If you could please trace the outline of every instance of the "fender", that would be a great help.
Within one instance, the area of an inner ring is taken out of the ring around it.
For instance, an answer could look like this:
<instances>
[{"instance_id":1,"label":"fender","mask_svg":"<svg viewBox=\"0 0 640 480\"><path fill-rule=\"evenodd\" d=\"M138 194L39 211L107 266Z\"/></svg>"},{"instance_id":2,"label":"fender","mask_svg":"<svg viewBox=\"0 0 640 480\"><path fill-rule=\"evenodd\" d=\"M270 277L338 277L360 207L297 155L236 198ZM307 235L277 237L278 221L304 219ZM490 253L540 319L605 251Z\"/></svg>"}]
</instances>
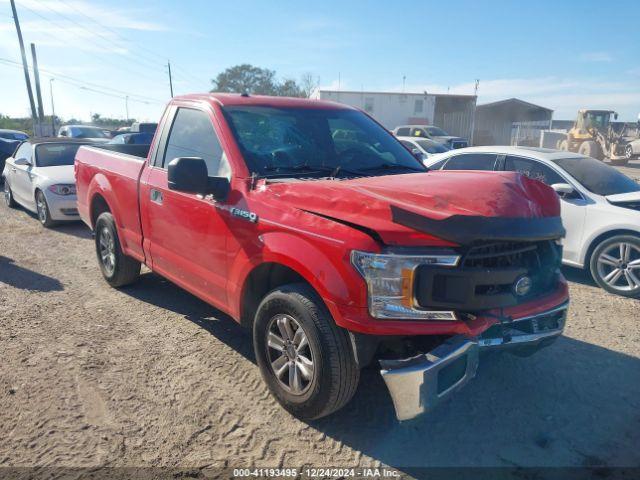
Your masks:
<instances>
[{"instance_id":1,"label":"fender","mask_svg":"<svg viewBox=\"0 0 640 480\"><path fill-rule=\"evenodd\" d=\"M320 295L336 320L340 317L335 310L335 304L366 305L366 299L364 283L355 270L347 271L350 265L342 259L346 255L342 245L336 245L336 251L329 254L315 244L294 234L283 232L269 232L259 236L264 247L250 256L245 249L240 249L237 255L229 266L228 299L235 318L240 318L241 304L246 279L253 269L265 263L278 263L291 269L303 277Z\"/></svg>"},{"instance_id":2,"label":"fender","mask_svg":"<svg viewBox=\"0 0 640 480\"><path fill-rule=\"evenodd\" d=\"M141 246L142 237L140 233L133 230L125 223L121 213L124 207L122 206L107 177L103 173L98 173L92 178L87 191L89 220L91 213L91 206L96 195L102 196L108 205L110 212L114 218L119 239L124 253L144 263L145 259ZM138 215L138 210L136 209L134 214ZM95 225L91 224L91 228L94 229Z\"/></svg>"},{"instance_id":3,"label":"fender","mask_svg":"<svg viewBox=\"0 0 640 480\"><path fill-rule=\"evenodd\" d=\"M580 253L579 261L582 267L586 268L587 256L588 253L593 251L593 248L595 248L594 241L599 237L610 232L617 232L621 234L625 233L629 233L637 235L640 235L640 229L637 224L629 223L619 223L614 226L610 225L604 226L594 232L587 238L583 242L584 247Z\"/></svg>"}]
</instances>

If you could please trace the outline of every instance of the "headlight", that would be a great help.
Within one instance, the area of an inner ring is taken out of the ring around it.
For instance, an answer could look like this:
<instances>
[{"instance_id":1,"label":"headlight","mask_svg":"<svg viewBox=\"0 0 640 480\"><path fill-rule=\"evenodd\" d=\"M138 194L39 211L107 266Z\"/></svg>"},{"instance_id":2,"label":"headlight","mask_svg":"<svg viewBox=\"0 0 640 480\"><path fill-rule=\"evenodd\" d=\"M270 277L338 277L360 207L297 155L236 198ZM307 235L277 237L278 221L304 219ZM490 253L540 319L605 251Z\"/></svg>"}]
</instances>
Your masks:
<instances>
[{"instance_id":1,"label":"headlight","mask_svg":"<svg viewBox=\"0 0 640 480\"><path fill-rule=\"evenodd\" d=\"M414 298L415 269L421 265L432 265L453 267L457 265L460 259L459 255L445 254L406 255L402 254L377 254L353 250L351 254L351 260L353 265L366 281L368 289L369 312L373 317L383 319L456 320L456 313L449 311L433 311L417 308Z\"/></svg>"},{"instance_id":2,"label":"headlight","mask_svg":"<svg viewBox=\"0 0 640 480\"><path fill-rule=\"evenodd\" d=\"M76 194L76 186L71 184L58 184L49 186L49 190L54 193L60 195L72 195Z\"/></svg>"}]
</instances>

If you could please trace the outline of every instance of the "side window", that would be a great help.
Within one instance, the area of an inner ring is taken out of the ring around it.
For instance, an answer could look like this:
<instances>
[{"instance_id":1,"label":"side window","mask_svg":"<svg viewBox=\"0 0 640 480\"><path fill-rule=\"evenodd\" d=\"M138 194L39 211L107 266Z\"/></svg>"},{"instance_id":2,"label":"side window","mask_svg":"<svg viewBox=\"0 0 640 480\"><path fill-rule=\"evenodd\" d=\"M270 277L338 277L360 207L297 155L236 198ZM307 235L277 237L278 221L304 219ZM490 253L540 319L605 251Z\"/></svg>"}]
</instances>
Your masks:
<instances>
[{"instance_id":1,"label":"side window","mask_svg":"<svg viewBox=\"0 0 640 480\"><path fill-rule=\"evenodd\" d=\"M495 162L496 158L496 154L462 154L460 155L452 156L444 166L443 170L484 170L489 171L494 169Z\"/></svg>"},{"instance_id":2,"label":"side window","mask_svg":"<svg viewBox=\"0 0 640 480\"><path fill-rule=\"evenodd\" d=\"M410 129L407 127L400 127L402 128L398 128L396 136L409 136L410 132Z\"/></svg>"},{"instance_id":3,"label":"side window","mask_svg":"<svg viewBox=\"0 0 640 480\"><path fill-rule=\"evenodd\" d=\"M203 111L187 108L179 108L175 117L168 136L163 163L165 168L170 161L178 157L201 157L207 165L209 176L225 175L228 170L226 163L226 156L223 161L223 152L209 115Z\"/></svg>"},{"instance_id":4,"label":"side window","mask_svg":"<svg viewBox=\"0 0 640 480\"><path fill-rule=\"evenodd\" d=\"M416 99L414 103L414 114L419 114L423 113L424 107L424 100L422 99Z\"/></svg>"},{"instance_id":5,"label":"side window","mask_svg":"<svg viewBox=\"0 0 640 480\"><path fill-rule=\"evenodd\" d=\"M430 169L433 170L440 170L445 163L446 163L448 159L443 159L429 166Z\"/></svg>"},{"instance_id":6,"label":"side window","mask_svg":"<svg viewBox=\"0 0 640 480\"><path fill-rule=\"evenodd\" d=\"M504 170L509 171L514 171L522 174L528 177L542 182L548 185L552 185L558 183L566 183L566 181L558 174L550 168L539 162L534 160L521 157L511 156L506 156Z\"/></svg>"},{"instance_id":7,"label":"side window","mask_svg":"<svg viewBox=\"0 0 640 480\"><path fill-rule=\"evenodd\" d=\"M30 143L26 142L20 145L16 151L14 157L16 159L24 158L30 161L31 161L32 157L32 146Z\"/></svg>"}]
</instances>

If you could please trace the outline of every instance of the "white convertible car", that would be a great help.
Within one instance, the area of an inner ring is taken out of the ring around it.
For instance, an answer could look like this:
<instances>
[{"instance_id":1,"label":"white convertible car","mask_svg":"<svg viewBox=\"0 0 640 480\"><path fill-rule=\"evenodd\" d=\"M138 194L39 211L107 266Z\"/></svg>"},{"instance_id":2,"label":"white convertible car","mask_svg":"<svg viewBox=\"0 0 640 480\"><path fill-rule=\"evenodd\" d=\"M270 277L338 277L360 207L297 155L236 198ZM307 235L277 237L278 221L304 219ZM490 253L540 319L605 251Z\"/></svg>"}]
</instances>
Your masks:
<instances>
[{"instance_id":1,"label":"white convertible car","mask_svg":"<svg viewBox=\"0 0 640 480\"><path fill-rule=\"evenodd\" d=\"M76 141L64 138L47 138L43 139L29 139L20 144L13 156L7 159L2 174L4 181L4 196L6 204L10 207L14 207L18 204L37 214L40 221L45 227L54 226L56 222L79 220L76 202L76 193L74 173L74 160L76 152L81 145L91 143L86 141Z\"/></svg>"},{"instance_id":2,"label":"white convertible car","mask_svg":"<svg viewBox=\"0 0 640 480\"><path fill-rule=\"evenodd\" d=\"M561 197L561 217L567 233L563 243L563 263L570 266L589 269L595 281L607 291L629 297L640 297L640 185L614 168L595 159L570 152L526 147L489 146L458 149L430 157L424 164L432 169L516 171L550 185Z\"/></svg>"}]
</instances>

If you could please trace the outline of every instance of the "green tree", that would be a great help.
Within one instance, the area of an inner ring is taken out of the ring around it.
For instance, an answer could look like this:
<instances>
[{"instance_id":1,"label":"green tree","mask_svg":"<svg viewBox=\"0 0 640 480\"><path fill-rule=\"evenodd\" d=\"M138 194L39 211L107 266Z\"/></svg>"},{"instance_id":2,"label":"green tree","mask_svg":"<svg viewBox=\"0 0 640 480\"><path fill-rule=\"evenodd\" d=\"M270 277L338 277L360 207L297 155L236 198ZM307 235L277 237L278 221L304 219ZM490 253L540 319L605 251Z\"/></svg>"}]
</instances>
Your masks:
<instances>
[{"instance_id":1,"label":"green tree","mask_svg":"<svg viewBox=\"0 0 640 480\"><path fill-rule=\"evenodd\" d=\"M276 71L258 67L248 64L242 64L231 67L220 73L212 81L213 88L211 91L220 92L243 93L281 96L302 97L306 96L302 87L294 79L286 79L279 81L276 77Z\"/></svg>"}]
</instances>

